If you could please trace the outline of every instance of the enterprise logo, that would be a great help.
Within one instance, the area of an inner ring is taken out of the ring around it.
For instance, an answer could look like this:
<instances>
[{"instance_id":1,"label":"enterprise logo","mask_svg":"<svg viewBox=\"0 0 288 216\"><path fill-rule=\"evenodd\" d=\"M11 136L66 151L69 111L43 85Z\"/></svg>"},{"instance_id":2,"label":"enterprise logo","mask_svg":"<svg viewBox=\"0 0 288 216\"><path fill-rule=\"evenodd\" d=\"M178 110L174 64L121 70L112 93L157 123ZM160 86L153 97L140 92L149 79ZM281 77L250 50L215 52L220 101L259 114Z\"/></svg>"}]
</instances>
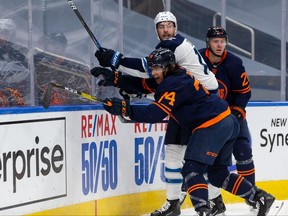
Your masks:
<instances>
[{"instance_id":1,"label":"enterprise logo","mask_svg":"<svg viewBox=\"0 0 288 216\"><path fill-rule=\"evenodd\" d=\"M65 139L66 122L65 118L55 118L51 119L41 119L0 123L0 136L2 137L0 149L0 182L1 194L0 203L0 211L7 209L62 197L67 195L66 187L67 183L66 164L66 137Z\"/></svg>"}]
</instances>

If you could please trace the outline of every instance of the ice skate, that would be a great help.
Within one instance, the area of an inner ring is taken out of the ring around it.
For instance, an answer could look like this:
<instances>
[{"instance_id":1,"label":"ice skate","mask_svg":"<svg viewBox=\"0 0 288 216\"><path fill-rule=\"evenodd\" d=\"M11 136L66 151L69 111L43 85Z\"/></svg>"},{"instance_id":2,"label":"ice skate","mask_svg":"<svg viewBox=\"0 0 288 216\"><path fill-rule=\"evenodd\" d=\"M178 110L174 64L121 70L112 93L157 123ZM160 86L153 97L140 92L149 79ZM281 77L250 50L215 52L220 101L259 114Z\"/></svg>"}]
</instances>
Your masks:
<instances>
[{"instance_id":1,"label":"ice skate","mask_svg":"<svg viewBox=\"0 0 288 216\"><path fill-rule=\"evenodd\" d=\"M249 206L251 212L252 211L256 211L257 209L256 202L253 202L248 199L245 199L245 203ZM258 189L258 187L254 186L255 192L256 190L255 195L256 193L261 191L262 190Z\"/></svg>"},{"instance_id":2,"label":"ice skate","mask_svg":"<svg viewBox=\"0 0 288 216\"><path fill-rule=\"evenodd\" d=\"M224 215L224 213L226 210L226 208L222 198L221 193L219 196L211 200L209 200L210 205L212 212L211 210L211 215L220 215L220 214Z\"/></svg>"},{"instance_id":3,"label":"ice skate","mask_svg":"<svg viewBox=\"0 0 288 216\"><path fill-rule=\"evenodd\" d=\"M256 192L254 199L254 200L256 204L257 210L257 216L266 216L268 213L270 209L270 208L275 200L275 197L274 197L270 194L260 189L259 188Z\"/></svg>"},{"instance_id":4,"label":"ice skate","mask_svg":"<svg viewBox=\"0 0 288 216\"><path fill-rule=\"evenodd\" d=\"M207 207L200 207L200 208L196 210L198 216L212 216L213 215L211 211L212 210Z\"/></svg>"},{"instance_id":5,"label":"ice skate","mask_svg":"<svg viewBox=\"0 0 288 216\"><path fill-rule=\"evenodd\" d=\"M180 207L180 203L179 199L175 200L167 200L165 204L158 210L156 210L149 215L151 216L179 216L181 214Z\"/></svg>"},{"instance_id":6,"label":"ice skate","mask_svg":"<svg viewBox=\"0 0 288 216\"><path fill-rule=\"evenodd\" d=\"M251 211L257 210L257 207L255 202L252 202L246 199L245 198L245 203L249 206Z\"/></svg>"}]
</instances>

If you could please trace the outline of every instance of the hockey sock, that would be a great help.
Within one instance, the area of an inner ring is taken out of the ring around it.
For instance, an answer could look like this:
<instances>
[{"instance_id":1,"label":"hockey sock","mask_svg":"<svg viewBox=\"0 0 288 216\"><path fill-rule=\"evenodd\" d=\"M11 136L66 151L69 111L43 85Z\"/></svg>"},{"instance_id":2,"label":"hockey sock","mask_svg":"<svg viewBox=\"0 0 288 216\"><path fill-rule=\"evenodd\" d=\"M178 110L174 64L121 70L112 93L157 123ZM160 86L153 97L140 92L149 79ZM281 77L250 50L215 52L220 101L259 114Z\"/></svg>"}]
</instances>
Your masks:
<instances>
[{"instance_id":1,"label":"hockey sock","mask_svg":"<svg viewBox=\"0 0 288 216\"><path fill-rule=\"evenodd\" d=\"M243 177L239 175L234 173L230 173L230 174L225 180L222 188L231 193L245 199L251 199L251 196L255 194L254 186L248 181Z\"/></svg>"},{"instance_id":2,"label":"hockey sock","mask_svg":"<svg viewBox=\"0 0 288 216\"><path fill-rule=\"evenodd\" d=\"M253 185L255 185L255 168L254 163L252 159L245 161L237 161L236 165L238 174L242 176L246 179Z\"/></svg>"},{"instance_id":3,"label":"hockey sock","mask_svg":"<svg viewBox=\"0 0 288 216\"><path fill-rule=\"evenodd\" d=\"M221 191L220 188L216 187L210 183L208 183L208 188L209 200L211 200L221 195Z\"/></svg>"},{"instance_id":4,"label":"hockey sock","mask_svg":"<svg viewBox=\"0 0 288 216\"><path fill-rule=\"evenodd\" d=\"M183 161L184 154L187 146L183 146L174 144L167 144L165 150L165 173L166 187L166 191L167 199L170 200L174 200L179 199L181 191L181 187L183 182L183 177L181 173L183 165L182 161Z\"/></svg>"},{"instance_id":5,"label":"hockey sock","mask_svg":"<svg viewBox=\"0 0 288 216\"><path fill-rule=\"evenodd\" d=\"M207 206L208 204L208 186L206 181L203 175L203 173L205 169L205 165L197 162L195 161L186 161L185 165L184 165L182 173L187 187L187 191L188 193L195 210L203 206Z\"/></svg>"},{"instance_id":6,"label":"hockey sock","mask_svg":"<svg viewBox=\"0 0 288 216\"><path fill-rule=\"evenodd\" d=\"M181 187L183 182L183 178L181 174L182 166L180 168L179 166L177 167L175 163L166 163L165 170L166 191L168 201L169 200L174 200L179 199L179 196L181 191Z\"/></svg>"},{"instance_id":7,"label":"hockey sock","mask_svg":"<svg viewBox=\"0 0 288 216\"><path fill-rule=\"evenodd\" d=\"M207 170L208 185L209 199L210 200L211 200L217 197L221 194L220 189L222 186L224 181L229 174L229 172L226 166L222 165L215 166L215 165L213 166L209 166Z\"/></svg>"}]
</instances>

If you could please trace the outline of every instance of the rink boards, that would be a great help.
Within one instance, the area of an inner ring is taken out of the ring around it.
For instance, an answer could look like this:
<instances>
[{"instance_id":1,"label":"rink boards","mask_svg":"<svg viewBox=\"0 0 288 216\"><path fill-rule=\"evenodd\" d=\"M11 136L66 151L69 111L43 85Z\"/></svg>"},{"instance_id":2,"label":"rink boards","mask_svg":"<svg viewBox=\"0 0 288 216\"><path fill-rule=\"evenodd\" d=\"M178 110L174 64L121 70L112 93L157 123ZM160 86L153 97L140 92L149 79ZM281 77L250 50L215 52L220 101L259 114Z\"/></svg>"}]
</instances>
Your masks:
<instances>
[{"instance_id":1,"label":"rink boards","mask_svg":"<svg viewBox=\"0 0 288 216\"><path fill-rule=\"evenodd\" d=\"M47 110L41 107L1 109L0 119L1 146L0 157L0 184L1 190L0 215L31 215L35 214L50 215L135 215L147 213L159 207L165 199L164 168L164 136L166 127L166 123L150 124L128 123L124 124L117 118L109 114L99 105L85 105L81 106L51 107ZM287 161L288 145L287 124L288 103L255 103L249 103L247 110L247 117L252 139L252 143L256 172L257 185L274 194L277 199L288 199L288 165ZM229 203L242 201L225 193L223 198ZM190 203L187 198L184 207L189 207Z\"/></svg>"}]
</instances>

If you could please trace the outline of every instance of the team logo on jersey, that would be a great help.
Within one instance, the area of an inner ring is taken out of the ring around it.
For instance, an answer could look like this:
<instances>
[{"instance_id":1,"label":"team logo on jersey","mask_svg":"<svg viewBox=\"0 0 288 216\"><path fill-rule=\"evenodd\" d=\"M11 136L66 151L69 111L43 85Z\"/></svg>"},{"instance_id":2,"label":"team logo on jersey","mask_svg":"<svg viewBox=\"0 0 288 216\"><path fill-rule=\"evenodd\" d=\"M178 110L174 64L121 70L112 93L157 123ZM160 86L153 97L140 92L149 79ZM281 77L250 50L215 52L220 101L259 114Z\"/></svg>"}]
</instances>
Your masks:
<instances>
[{"instance_id":1,"label":"team logo on jersey","mask_svg":"<svg viewBox=\"0 0 288 216\"><path fill-rule=\"evenodd\" d=\"M225 83L218 79L217 78L218 84L218 96L222 99L226 99L228 92L227 85L226 87Z\"/></svg>"}]
</instances>

